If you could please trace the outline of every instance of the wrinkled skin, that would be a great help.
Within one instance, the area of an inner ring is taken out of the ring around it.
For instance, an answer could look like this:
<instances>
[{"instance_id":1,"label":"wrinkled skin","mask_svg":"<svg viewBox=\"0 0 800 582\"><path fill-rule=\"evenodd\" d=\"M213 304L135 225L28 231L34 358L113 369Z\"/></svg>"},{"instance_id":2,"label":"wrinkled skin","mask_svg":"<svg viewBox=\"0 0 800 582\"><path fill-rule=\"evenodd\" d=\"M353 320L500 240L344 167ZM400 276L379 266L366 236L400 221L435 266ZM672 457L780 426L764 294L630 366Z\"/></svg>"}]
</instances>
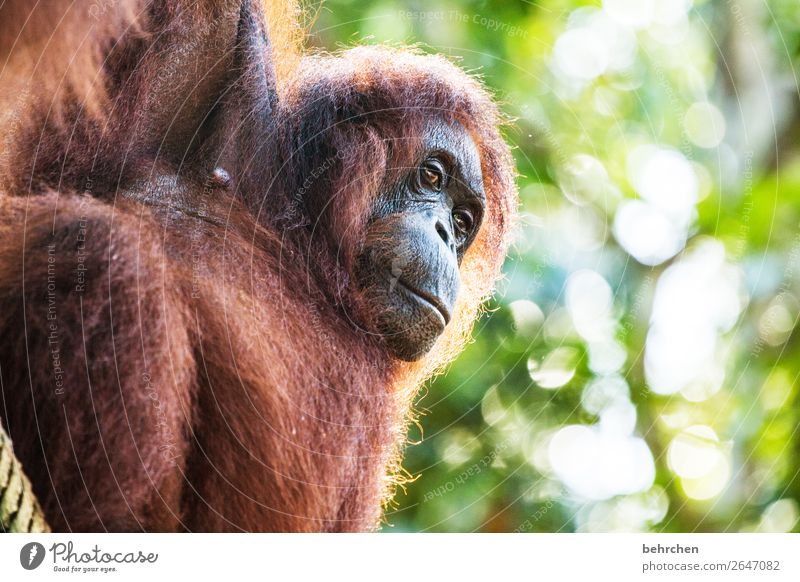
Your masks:
<instances>
[{"instance_id":1,"label":"wrinkled skin","mask_svg":"<svg viewBox=\"0 0 800 582\"><path fill-rule=\"evenodd\" d=\"M480 227L485 210L485 197L479 156L475 144L463 128L438 122L428 125L424 135L418 164L401 172L401 178L379 196L370 218L365 242L357 261L357 282L364 292L373 321L374 332L382 336L395 357L409 361L417 360L430 350L449 322L454 312L460 285L459 265Z\"/></svg>"}]
</instances>

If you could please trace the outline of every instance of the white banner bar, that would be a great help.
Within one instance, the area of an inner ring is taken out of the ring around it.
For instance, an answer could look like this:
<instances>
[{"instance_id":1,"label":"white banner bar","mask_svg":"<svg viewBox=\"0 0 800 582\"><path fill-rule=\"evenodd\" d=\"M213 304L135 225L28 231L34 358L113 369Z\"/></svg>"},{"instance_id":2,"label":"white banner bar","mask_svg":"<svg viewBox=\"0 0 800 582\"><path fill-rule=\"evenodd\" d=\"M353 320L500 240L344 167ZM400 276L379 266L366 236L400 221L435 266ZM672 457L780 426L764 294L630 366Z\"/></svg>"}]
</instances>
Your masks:
<instances>
[{"instance_id":1,"label":"white banner bar","mask_svg":"<svg viewBox=\"0 0 800 582\"><path fill-rule=\"evenodd\" d=\"M230 581L258 579L393 582L424 580L491 581L512 577L524 580L649 580L800 581L800 536L789 534L354 534L347 535L211 534L174 535L158 534L61 534L57 535L0 535L0 580L58 580L87 578L119 581L181 577L187 579Z\"/></svg>"}]
</instances>

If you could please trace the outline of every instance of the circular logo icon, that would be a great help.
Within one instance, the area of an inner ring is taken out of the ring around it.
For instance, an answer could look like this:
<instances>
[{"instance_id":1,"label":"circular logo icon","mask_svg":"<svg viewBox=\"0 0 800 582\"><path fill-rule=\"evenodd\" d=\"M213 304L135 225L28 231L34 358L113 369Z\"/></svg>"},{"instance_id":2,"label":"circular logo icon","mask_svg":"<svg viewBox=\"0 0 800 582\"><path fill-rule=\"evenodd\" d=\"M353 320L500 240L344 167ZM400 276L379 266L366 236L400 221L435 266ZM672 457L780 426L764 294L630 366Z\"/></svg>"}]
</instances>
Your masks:
<instances>
[{"instance_id":1,"label":"circular logo icon","mask_svg":"<svg viewBox=\"0 0 800 582\"><path fill-rule=\"evenodd\" d=\"M23 546L20 552L20 562L23 568L27 570L33 570L40 566L45 557L45 549L43 545L37 542L30 542Z\"/></svg>"}]
</instances>

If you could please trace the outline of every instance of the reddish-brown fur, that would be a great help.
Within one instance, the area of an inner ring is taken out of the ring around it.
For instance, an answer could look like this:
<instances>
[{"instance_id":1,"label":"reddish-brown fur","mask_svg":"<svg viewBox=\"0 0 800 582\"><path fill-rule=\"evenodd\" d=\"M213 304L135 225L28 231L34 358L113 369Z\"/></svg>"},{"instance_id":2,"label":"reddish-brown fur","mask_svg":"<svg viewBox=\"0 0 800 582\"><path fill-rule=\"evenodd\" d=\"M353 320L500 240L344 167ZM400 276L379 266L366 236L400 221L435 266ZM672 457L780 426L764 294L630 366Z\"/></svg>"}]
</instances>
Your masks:
<instances>
[{"instance_id":1,"label":"reddish-brown fur","mask_svg":"<svg viewBox=\"0 0 800 582\"><path fill-rule=\"evenodd\" d=\"M208 7L179 1L166 3L180 14L136 16L95 42L108 58L103 98L78 89L43 88L19 108L13 152L4 167L5 188L0 193L0 349L4 423L55 530L344 531L374 529L396 474L411 400L419 385L459 351L502 263L516 196L509 153L499 134L497 110L479 84L442 59L387 48L357 48L337 56L304 57L293 73L262 74L237 46L235 21L213 41L195 30L208 30ZM371 318L350 278L353 257L364 237L365 220L375 195L403 169L416 164L422 129L433 118L464 125L479 147L488 202L485 224L464 259L458 312L432 351L417 363L393 360L379 337L362 330ZM182 43L198 38L201 50L186 57L213 73L200 79L176 71L174 86L158 76ZM289 36L269 33L275 51L288 54ZM49 99L58 103L59 116L47 116L40 104ZM239 15L238 1L216 8L224 15ZM130 2L124 14L144 14L144 3ZM231 183L211 171L220 165L231 175ZM94 57L82 74L97 73ZM185 125L200 113L207 123Z\"/></svg>"}]
</instances>

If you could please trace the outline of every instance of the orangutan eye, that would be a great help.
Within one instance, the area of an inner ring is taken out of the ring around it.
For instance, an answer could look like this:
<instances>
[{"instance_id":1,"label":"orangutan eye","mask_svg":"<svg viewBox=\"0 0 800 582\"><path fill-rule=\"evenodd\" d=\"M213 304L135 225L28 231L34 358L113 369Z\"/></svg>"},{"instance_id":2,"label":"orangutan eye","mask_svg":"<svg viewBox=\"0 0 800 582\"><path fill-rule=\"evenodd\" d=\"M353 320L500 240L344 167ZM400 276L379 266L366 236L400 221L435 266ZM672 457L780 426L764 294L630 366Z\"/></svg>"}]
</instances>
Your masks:
<instances>
[{"instance_id":1,"label":"orangutan eye","mask_svg":"<svg viewBox=\"0 0 800 582\"><path fill-rule=\"evenodd\" d=\"M443 187L445 178L443 169L439 163L434 161L429 161L421 167L421 182L438 193Z\"/></svg>"},{"instance_id":2,"label":"orangutan eye","mask_svg":"<svg viewBox=\"0 0 800 582\"><path fill-rule=\"evenodd\" d=\"M474 218L470 210L464 208L454 209L452 214L453 222L457 235L461 238L466 238L471 233L474 226Z\"/></svg>"}]
</instances>

